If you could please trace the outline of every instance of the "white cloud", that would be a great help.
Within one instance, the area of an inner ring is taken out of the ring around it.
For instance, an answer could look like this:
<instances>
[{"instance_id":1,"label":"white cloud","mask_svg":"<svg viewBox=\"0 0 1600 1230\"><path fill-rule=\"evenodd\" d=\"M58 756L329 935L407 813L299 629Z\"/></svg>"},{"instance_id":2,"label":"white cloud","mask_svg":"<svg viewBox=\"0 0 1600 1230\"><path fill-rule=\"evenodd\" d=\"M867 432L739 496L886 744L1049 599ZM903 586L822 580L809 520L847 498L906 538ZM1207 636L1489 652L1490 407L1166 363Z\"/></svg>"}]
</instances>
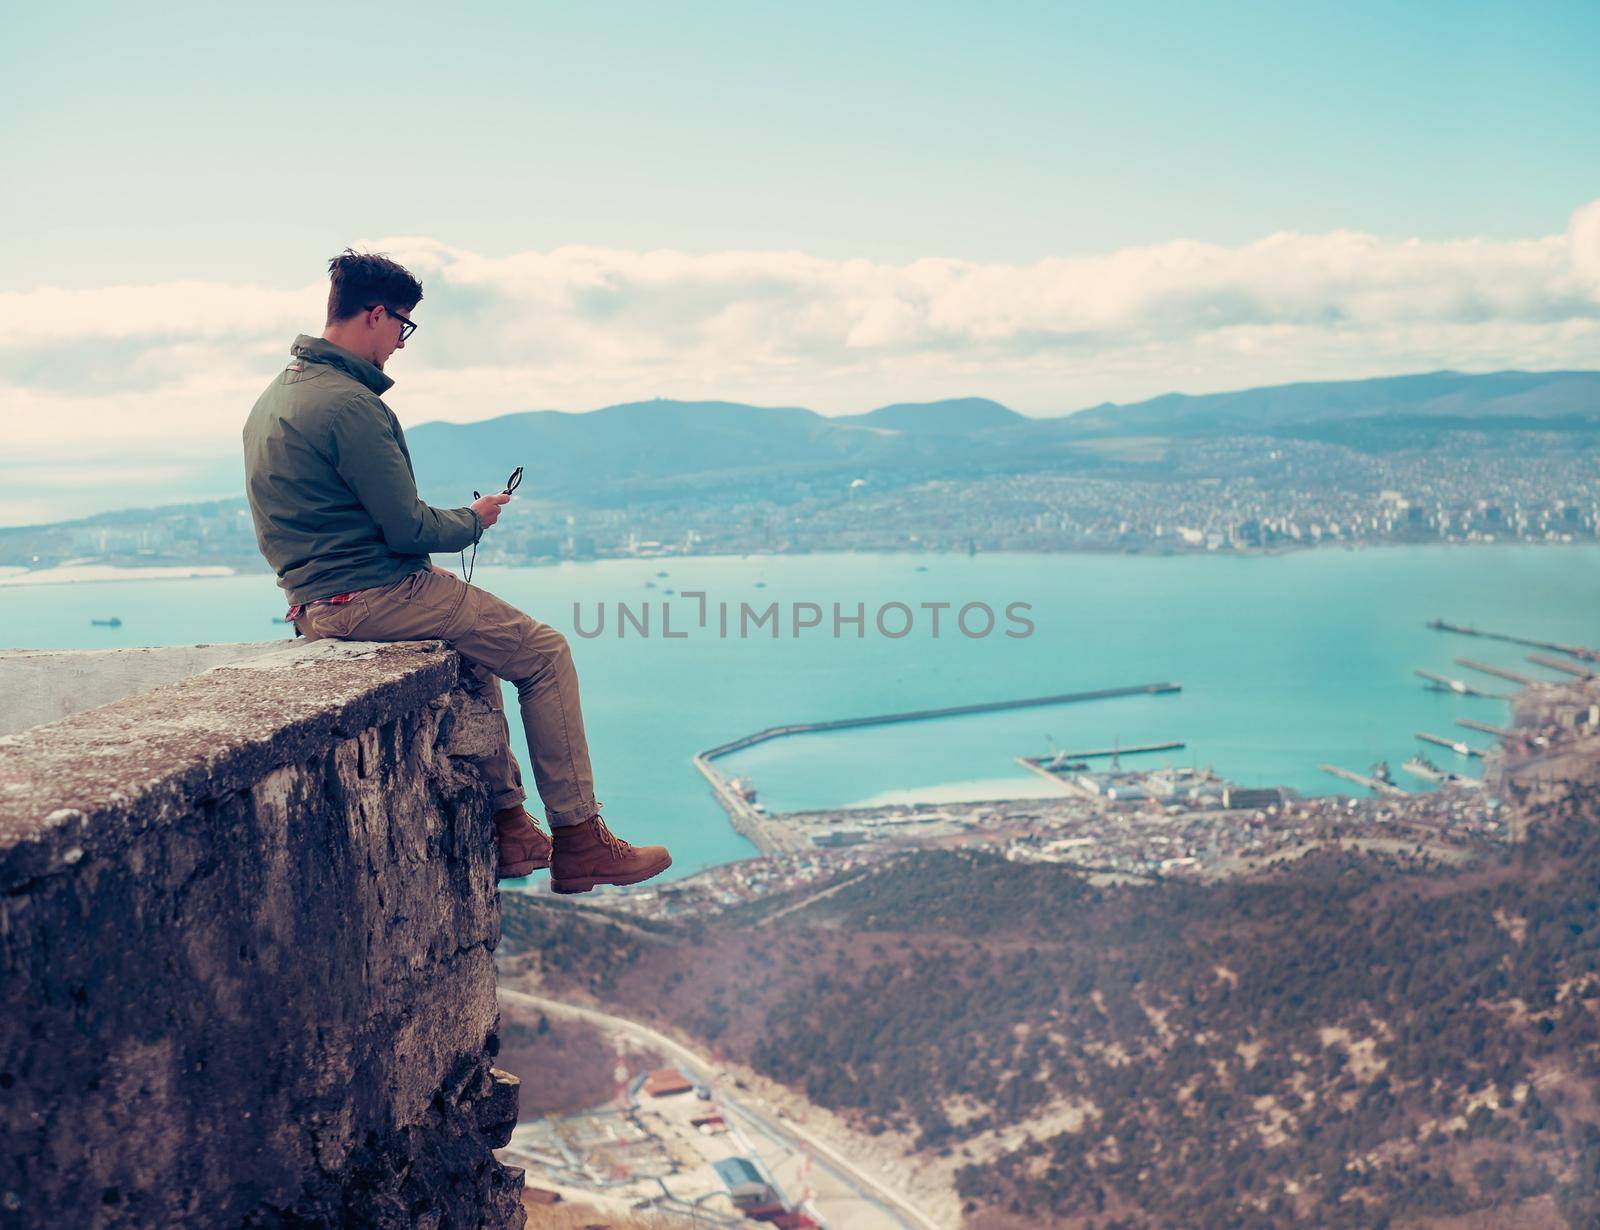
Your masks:
<instances>
[{"instance_id":1,"label":"white cloud","mask_svg":"<svg viewBox=\"0 0 1600 1230\"><path fill-rule=\"evenodd\" d=\"M895 400L986 393L1030 413L1059 413L1101 400L1452 367L1470 370L1591 366L1600 352L1600 200L1577 210L1564 232L1530 240L1392 241L1357 233L1275 234L1238 248L1184 241L1022 266L927 258L904 265L821 258L798 252L639 252L578 246L492 258L427 237L393 238L373 244L411 265L427 286L416 339L389 366L399 383L389 399L405 420L466 420L531 408L583 409L641 397L726 398L848 412ZM296 330L317 331L325 289L181 282L73 291L45 288L0 294L0 449L43 459L76 448L231 446L241 421ZM100 363L93 384L73 385L71 355L127 351L127 387L118 388Z\"/></svg>"},{"instance_id":2,"label":"white cloud","mask_svg":"<svg viewBox=\"0 0 1600 1230\"><path fill-rule=\"evenodd\" d=\"M1576 211L1570 222L1567 236L1570 250L1570 259L1576 275L1584 282L1591 293L1600 295L1600 199Z\"/></svg>"},{"instance_id":3,"label":"white cloud","mask_svg":"<svg viewBox=\"0 0 1600 1230\"><path fill-rule=\"evenodd\" d=\"M0 292L0 348L11 349L132 338L242 338L280 330L312 318L328 297L326 283L288 291L245 285L185 281L142 285L125 285L73 290L49 287L19 292Z\"/></svg>"}]
</instances>

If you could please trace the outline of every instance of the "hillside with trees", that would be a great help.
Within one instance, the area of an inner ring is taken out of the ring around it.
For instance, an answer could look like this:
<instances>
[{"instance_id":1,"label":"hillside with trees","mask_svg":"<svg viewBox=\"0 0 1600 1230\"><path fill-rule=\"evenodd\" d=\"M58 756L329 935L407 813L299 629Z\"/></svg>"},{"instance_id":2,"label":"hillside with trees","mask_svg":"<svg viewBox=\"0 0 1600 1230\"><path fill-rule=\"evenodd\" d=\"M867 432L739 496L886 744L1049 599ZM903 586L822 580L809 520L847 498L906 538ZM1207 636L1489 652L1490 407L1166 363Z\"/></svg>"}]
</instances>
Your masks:
<instances>
[{"instance_id":1,"label":"hillside with trees","mask_svg":"<svg viewBox=\"0 0 1600 1230\"><path fill-rule=\"evenodd\" d=\"M629 1015L669 1023L875 1133L898 1133L918 1150L948 1160L972 1227L1170 1228L1600 1226L1600 800L1572 796L1537 816L1528 841L1490 866L1426 872L1368 857L1325 852L1267 876L1206 885L1094 888L1066 869L966 852L914 853L790 911L777 899L693 927L638 929L560 904L507 897L507 930L550 989L590 994Z\"/></svg>"}]
</instances>

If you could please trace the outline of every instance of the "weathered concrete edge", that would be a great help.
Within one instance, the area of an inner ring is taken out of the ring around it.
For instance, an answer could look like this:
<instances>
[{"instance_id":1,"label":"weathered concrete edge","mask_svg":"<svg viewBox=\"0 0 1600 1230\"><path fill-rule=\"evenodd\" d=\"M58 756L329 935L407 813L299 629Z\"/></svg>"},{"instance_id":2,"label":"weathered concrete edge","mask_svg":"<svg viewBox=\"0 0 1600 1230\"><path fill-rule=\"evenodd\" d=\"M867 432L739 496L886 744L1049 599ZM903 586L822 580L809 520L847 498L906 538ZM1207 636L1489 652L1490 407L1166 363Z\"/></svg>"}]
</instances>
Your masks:
<instances>
[{"instance_id":1,"label":"weathered concrete edge","mask_svg":"<svg viewBox=\"0 0 1600 1230\"><path fill-rule=\"evenodd\" d=\"M216 667L288 648L291 642L281 639L271 641L171 646L144 646L67 650L45 649L0 649L0 735L12 735L200 674Z\"/></svg>"},{"instance_id":2,"label":"weathered concrete edge","mask_svg":"<svg viewBox=\"0 0 1600 1230\"><path fill-rule=\"evenodd\" d=\"M0 893L15 893L39 878L124 849L145 830L253 783L280 767L324 753L338 740L387 722L446 693L458 679L458 656L440 641L291 645L11 736L0 737Z\"/></svg>"}]
</instances>

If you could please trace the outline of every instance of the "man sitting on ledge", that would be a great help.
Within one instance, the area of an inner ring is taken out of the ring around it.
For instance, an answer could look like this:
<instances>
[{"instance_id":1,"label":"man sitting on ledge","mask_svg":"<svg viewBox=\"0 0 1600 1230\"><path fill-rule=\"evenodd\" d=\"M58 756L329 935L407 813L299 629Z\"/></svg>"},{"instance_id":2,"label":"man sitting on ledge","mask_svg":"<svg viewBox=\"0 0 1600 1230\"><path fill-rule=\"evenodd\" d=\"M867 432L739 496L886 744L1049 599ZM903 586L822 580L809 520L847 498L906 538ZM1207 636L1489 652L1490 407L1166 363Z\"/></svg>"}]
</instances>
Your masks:
<instances>
[{"instance_id":1,"label":"man sitting on ledge","mask_svg":"<svg viewBox=\"0 0 1600 1230\"><path fill-rule=\"evenodd\" d=\"M647 880L671 866L663 846L635 847L612 834L599 816L571 649L562 633L432 563L428 553L475 547L483 531L496 523L509 494L484 495L466 507L440 510L420 501L402 428L380 396L393 384L383 367L417 327L411 318L423 295L419 281L386 257L347 250L331 261L327 323L321 339L300 335L291 347L291 362L258 399L243 431L247 489L259 546L292 604L287 615L305 637L389 641L438 638L451 644L468 664L475 684L500 718L501 747L482 763L491 790L501 880L550 866L555 893L583 893L600 884L627 885ZM535 779L553 836L546 836L523 806L526 796L509 740L500 688L501 677L516 685Z\"/></svg>"}]
</instances>

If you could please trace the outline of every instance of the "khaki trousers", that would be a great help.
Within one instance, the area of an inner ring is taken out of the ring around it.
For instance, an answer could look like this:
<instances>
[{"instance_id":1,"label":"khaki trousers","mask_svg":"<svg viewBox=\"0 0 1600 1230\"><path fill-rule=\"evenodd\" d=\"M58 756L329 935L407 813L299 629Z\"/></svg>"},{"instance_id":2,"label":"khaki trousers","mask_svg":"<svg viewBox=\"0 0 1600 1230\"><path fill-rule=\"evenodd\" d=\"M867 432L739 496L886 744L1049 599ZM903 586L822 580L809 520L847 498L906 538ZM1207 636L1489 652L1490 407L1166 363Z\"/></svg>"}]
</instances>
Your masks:
<instances>
[{"instance_id":1,"label":"khaki trousers","mask_svg":"<svg viewBox=\"0 0 1600 1230\"><path fill-rule=\"evenodd\" d=\"M499 679L509 680L517 689L535 781L551 827L579 824L597 815L601 804L595 800L593 777L581 711L577 676L569 644L563 634L482 589L449 575L423 570L392 584L358 592L348 603L308 605L294 623L305 638L380 641L438 639L448 642L465 660L476 687L500 719L501 749L479 762L489 785L493 810L517 806L527 799L518 765L511 752Z\"/></svg>"}]
</instances>

